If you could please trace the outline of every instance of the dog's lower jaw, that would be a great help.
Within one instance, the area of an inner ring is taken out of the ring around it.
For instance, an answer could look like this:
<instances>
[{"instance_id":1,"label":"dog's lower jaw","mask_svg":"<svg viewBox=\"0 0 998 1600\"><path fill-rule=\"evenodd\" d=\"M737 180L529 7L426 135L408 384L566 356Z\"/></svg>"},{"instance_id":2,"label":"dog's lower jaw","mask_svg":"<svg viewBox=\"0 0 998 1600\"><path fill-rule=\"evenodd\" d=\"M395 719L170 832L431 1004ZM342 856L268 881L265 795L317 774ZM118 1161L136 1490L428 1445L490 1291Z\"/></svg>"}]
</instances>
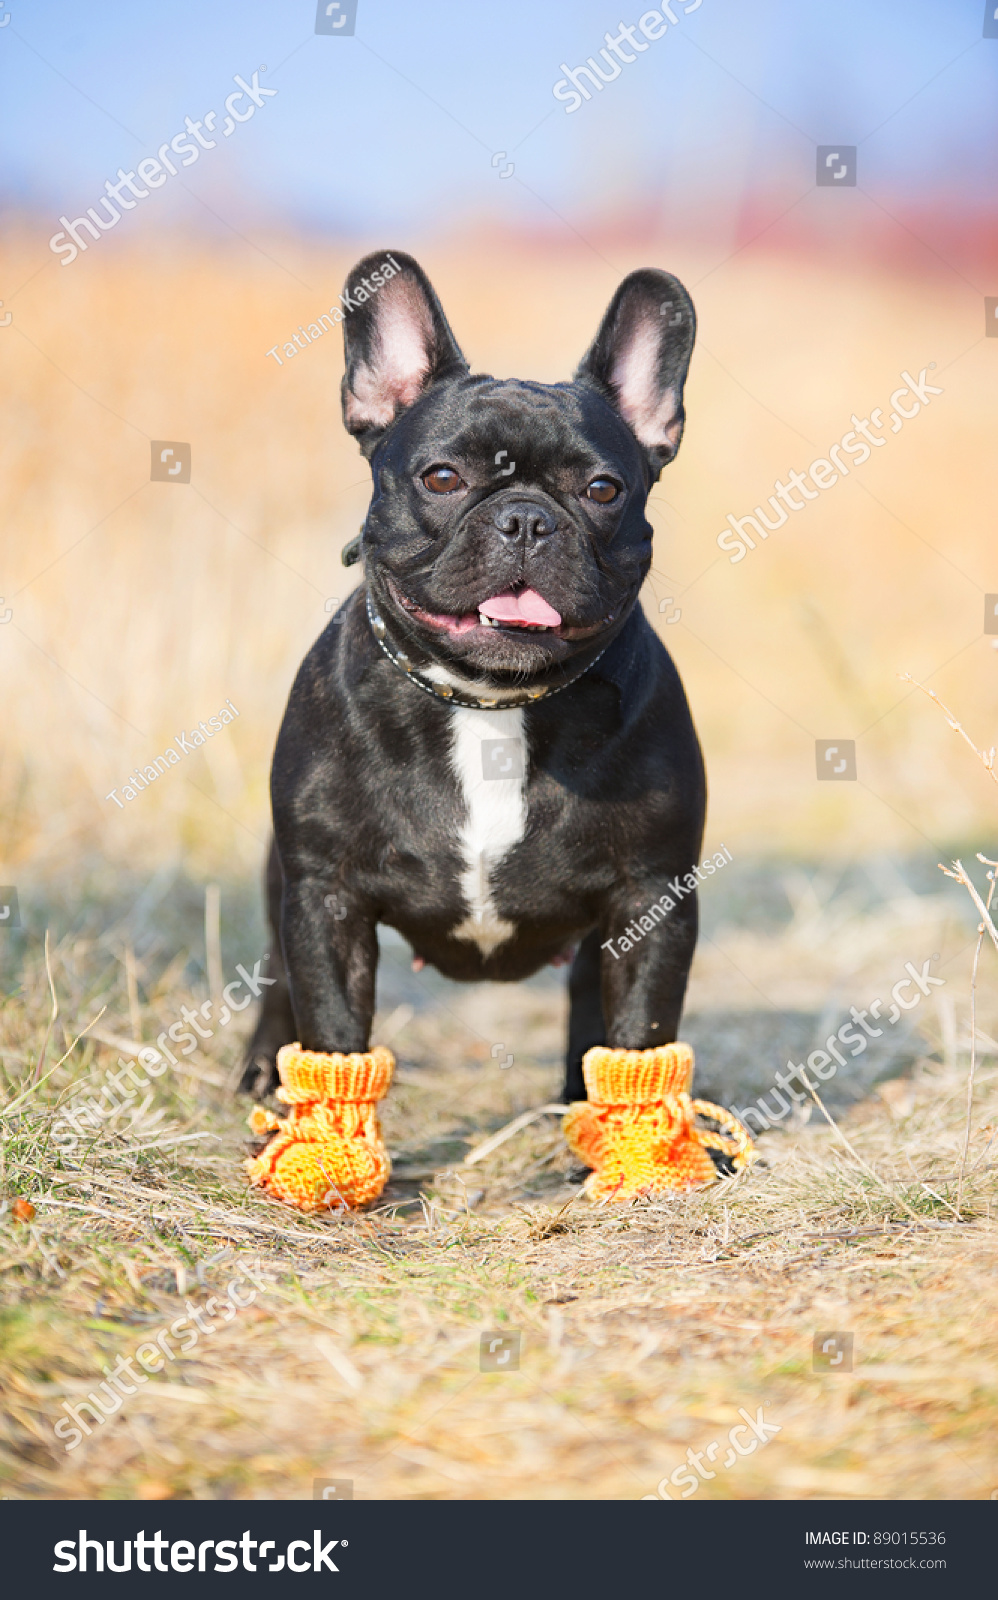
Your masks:
<instances>
[{"instance_id":1,"label":"dog's lower jaw","mask_svg":"<svg viewBox=\"0 0 998 1600\"><path fill-rule=\"evenodd\" d=\"M439 680L456 689L490 691L515 684L522 687L533 680L542 685L549 675L556 679L559 672L572 676L587 669L582 659L587 651L567 652L564 646L594 645L593 658L610 643L631 610L638 591L634 587L595 623L560 623L556 628L522 621L511 624L471 612L453 616L424 610L406 595L389 573L374 573L368 587L381 617L392 625L392 633L403 642L403 653L425 677L436 666L451 676ZM451 654L447 649L448 643L456 647Z\"/></svg>"}]
</instances>

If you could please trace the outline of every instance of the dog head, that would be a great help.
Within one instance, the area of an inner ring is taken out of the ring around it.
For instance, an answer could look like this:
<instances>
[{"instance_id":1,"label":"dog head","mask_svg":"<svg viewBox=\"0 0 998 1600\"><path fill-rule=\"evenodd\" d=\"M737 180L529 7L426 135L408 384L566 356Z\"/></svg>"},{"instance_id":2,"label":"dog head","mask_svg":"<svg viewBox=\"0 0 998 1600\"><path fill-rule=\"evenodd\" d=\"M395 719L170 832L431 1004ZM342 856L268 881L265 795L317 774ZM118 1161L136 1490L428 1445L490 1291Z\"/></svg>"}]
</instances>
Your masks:
<instances>
[{"instance_id":1,"label":"dog head","mask_svg":"<svg viewBox=\"0 0 998 1600\"><path fill-rule=\"evenodd\" d=\"M416 664L445 670L454 682L470 680L494 685L554 684L596 658L625 623L650 565L652 529L645 516L646 494L679 447L684 423L683 388L695 336L695 313L685 288L669 274L651 268L631 273L619 287L572 381L553 385L472 375L427 278L413 259L398 252L368 256L351 271L345 289L343 419L371 464L375 488L360 544L371 597L396 641Z\"/></svg>"}]
</instances>

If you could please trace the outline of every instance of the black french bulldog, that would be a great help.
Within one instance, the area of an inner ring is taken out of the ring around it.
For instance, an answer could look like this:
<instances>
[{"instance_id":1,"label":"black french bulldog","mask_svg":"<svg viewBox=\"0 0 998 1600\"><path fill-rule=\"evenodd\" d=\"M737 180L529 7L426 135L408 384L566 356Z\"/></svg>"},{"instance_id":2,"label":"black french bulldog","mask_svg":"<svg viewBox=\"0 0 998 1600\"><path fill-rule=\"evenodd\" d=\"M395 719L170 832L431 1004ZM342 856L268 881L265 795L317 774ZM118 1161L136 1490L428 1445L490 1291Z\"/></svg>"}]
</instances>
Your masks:
<instances>
[{"instance_id":1,"label":"black french bulldog","mask_svg":"<svg viewBox=\"0 0 998 1600\"><path fill-rule=\"evenodd\" d=\"M365 578L307 654L292 689L272 762L274 841L266 877L276 954L240 1088L263 1096L277 1084L276 1051L295 1039L307 1050L366 1051L374 1008L378 922L399 930L417 956L453 980L520 980L577 945L571 971L566 1100L585 1099L581 1059L591 1045L642 1049L675 1040L697 934L696 895L688 892L649 935L620 955L609 944L698 861L706 788L701 754L678 672L637 602L652 557L646 495L678 450L684 426L683 389L696 331L692 302L678 279L650 268L624 279L572 381L552 385L471 374L428 280L415 260L398 252L365 257L347 280L343 416L371 465L374 490L359 544Z\"/></svg>"}]
</instances>

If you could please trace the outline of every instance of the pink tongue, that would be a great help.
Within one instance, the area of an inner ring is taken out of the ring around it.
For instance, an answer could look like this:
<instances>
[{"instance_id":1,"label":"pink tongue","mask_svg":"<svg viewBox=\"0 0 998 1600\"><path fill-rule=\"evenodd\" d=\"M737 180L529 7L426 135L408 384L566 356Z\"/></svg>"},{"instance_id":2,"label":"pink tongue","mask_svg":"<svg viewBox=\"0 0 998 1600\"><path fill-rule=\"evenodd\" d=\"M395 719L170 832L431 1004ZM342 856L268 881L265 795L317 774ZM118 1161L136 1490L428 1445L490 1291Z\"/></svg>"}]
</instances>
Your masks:
<instances>
[{"instance_id":1,"label":"pink tongue","mask_svg":"<svg viewBox=\"0 0 998 1600\"><path fill-rule=\"evenodd\" d=\"M562 621L560 614L552 607L533 589L528 588L517 592L507 591L491 597L479 606L480 613L496 621L533 623L556 628Z\"/></svg>"}]
</instances>

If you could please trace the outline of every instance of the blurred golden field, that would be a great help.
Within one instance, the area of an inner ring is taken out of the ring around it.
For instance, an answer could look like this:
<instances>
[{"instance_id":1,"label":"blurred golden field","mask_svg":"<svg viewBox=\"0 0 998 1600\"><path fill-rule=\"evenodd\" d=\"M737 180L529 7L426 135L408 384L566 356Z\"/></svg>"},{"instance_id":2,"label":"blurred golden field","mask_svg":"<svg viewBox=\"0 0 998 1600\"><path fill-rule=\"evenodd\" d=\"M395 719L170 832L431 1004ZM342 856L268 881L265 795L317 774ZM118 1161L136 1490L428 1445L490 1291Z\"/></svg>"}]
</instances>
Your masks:
<instances>
[{"instance_id":1,"label":"blurred golden field","mask_svg":"<svg viewBox=\"0 0 998 1600\"><path fill-rule=\"evenodd\" d=\"M38 228L11 234L4 269L14 321L0 332L3 385L1 590L13 616L0 630L4 701L0 861L10 880L77 880L83 863L127 863L142 870L183 856L192 872L242 872L259 860L267 830L266 773L283 702L298 661L328 617L323 605L357 582L338 557L364 515L370 475L339 420L340 338L326 336L280 367L264 353L334 301L350 262L371 243L403 244L423 259L474 369L554 381L570 374L621 275L642 263L669 267L691 287L700 317L683 449L654 492L655 568L643 598L682 670L706 752L712 793L709 834L739 852L854 857L878 850L903 855L974 836L988 815L983 773L952 784L950 733L897 675L908 669L959 708L980 745L995 742L992 641L983 635L984 593L998 590L994 535L986 505L995 465L987 409L998 348L984 339L981 301L950 274L921 277L753 246L718 268L704 246L669 238L559 250L527 240L370 241L342 251L279 237L263 253L182 239L152 251L109 237L67 269L41 258ZM792 466L802 470L902 381L931 363L945 392L886 445L735 567L715 546L727 512L748 513ZM127 773L231 697L241 719L123 811L104 797ZM815 738L857 738L859 783L817 784ZM190 486L149 482L150 440L187 440L194 456Z\"/></svg>"},{"instance_id":2,"label":"blurred golden field","mask_svg":"<svg viewBox=\"0 0 998 1600\"><path fill-rule=\"evenodd\" d=\"M640 1497L750 1408L781 1425L771 1444L699 1489L701 1498L987 1498L997 1486L994 1366L998 1009L993 948L984 945L972 1036L969 987L976 914L936 861L995 852L995 784L936 708L897 675L910 671L956 711L979 747L995 743L994 640L984 635L984 593L998 593L998 558L987 506L995 471L989 407L998 346L984 340L981 298L952 277L755 245L723 262L702 240L626 235L560 248L532 238L370 239L339 249L276 235L257 251L180 236L156 250L112 236L64 271L27 223L5 243L3 362L1 622L0 881L18 888L25 931L0 946L6 993L0 1008L0 1479L12 1498L309 1497L313 1477L354 1479L358 1497ZM758 1164L709 1193L628 1208L589 1209L556 1122L542 1117L472 1167L463 1158L489 1134L558 1095L566 994L562 976L464 990L409 971L404 947L385 940L374 1034L400 1061L384 1122L396 1169L383 1203L365 1217L298 1217L245 1188L246 1106L233 1098L248 1011L86 1147L61 1156L50 1135L67 1100L139 1047L266 947L257 882L267 841L269 754L299 659L358 576L339 559L365 513L370 476L339 418L340 341L324 337L279 368L265 353L332 303L353 260L378 245L408 249L425 265L474 369L554 381L570 375L620 277L640 264L666 266L690 287L700 319L682 451L652 495L656 561L643 601L679 664L705 749L711 792L707 842L733 852L729 875L711 880L683 1032L697 1047L697 1092L742 1107L772 1086L774 1071L929 956L946 985L826 1095L834 1129L812 1105L761 1138ZM245 1258L267 1282L254 1307L169 1369L69 1455L51 1429L113 1359L231 1276ZM793 467L802 470L923 366L944 392L861 466L734 567L716 546L727 513L749 513ZM230 698L240 718L120 810L106 794ZM480 1333L509 1326L523 1333L520 1373L479 1374ZM814 740L856 739L859 782L817 783ZM816 1374L810 1354L817 1329L855 1333L854 1372ZM151 440L191 444L191 485L149 482ZM222 884L220 947L205 920L205 884Z\"/></svg>"}]
</instances>

